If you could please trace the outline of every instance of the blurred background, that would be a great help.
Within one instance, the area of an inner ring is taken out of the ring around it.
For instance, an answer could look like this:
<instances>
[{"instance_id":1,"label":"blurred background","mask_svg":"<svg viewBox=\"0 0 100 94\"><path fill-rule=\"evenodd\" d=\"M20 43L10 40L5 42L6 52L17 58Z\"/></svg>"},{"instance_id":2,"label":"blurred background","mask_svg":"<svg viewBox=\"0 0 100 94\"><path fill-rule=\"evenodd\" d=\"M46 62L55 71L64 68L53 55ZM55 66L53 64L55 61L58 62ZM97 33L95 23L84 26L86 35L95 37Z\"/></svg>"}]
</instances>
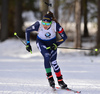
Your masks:
<instances>
[{"instance_id":1,"label":"blurred background","mask_svg":"<svg viewBox=\"0 0 100 94\"><path fill-rule=\"evenodd\" d=\"M73 43L73 47L78 48L86 48L84 47L95 48L100 49L100 0L0 0L0 42L3 42L8 39L12 39L15 38L14 33L15 32L17 32L18 36L23 39L25 39L25 29L29 26L33 24L34 24L35 21L40 20L41 20L44 14L49 10L53 12L56 18L64 29L68 37L67 41L65 42L71 42ZM36 34L34 33L31 34L31 39L34 40L36 39ZM52 4L52 7L49 7L44 3L45 1ZM96 53L91 52L92 55L97 55L100 53L99 49ZM86 45L85 46L85 47L81 44L86 43L88 44ZM93 44L95 44L91 47L89 43Z\"/></svg>"}]
</instances>

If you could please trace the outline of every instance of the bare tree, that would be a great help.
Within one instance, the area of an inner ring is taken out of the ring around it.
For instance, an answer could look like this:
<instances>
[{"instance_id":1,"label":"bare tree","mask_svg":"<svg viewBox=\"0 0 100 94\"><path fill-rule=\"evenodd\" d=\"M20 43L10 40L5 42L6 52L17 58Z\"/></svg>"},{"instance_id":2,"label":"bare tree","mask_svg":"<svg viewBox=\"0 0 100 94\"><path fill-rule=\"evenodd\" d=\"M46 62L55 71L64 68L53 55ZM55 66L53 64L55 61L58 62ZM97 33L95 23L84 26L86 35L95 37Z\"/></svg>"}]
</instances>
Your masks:
<instances>
[{"instance_id":1,"label":"bare tree","mask_svg":"<svg viewBox=\"0 0 100 94\"><path fill-rule=\"evenodd\" d=\"M83 6L84 18L84 33L83 37L89 37L88 29L87 24L88 22L87 17L88 19L87 13L88 9L87 11L87 0L82 0Z\"/></svg>"},{"instance_id":2,"label":"bare tree","mask_svg":"<svg viewBox=\"0 0 100 94\"><path fill-rule=\"evenodd\" d=\"M59 0L54 0L54 14L57 20L58 20L59 16L58 17L59 11L58 13L59 4Z\"/></svg>"},{"instance_id":3,"label":"bare tree","mask_svg":"<svg viewBox=\"0 0 100 94\"><path fill-rule=\"evenodd\" d=\"M22 18L21 13L22 15L22 0L15 0L15 21L14 19L15 23L14 21L15 29L14 31L17 32L20 37L24 37L24 33L22 31L22 24L23 26Z\"/></svg>"},{"instance_id":4,"label":"bare tree","mask_svg":"<svg viewBox=\"0 0 100 94\"><path fill-rule=\"evenodd\" d=\"M1 8L0 10L0 38L1 36ZM0 4L1 6L1 2L0 0Z\"/></svg>"},{"instance_id":5,"label":"bare tree","mask_svg":"<svg viewBox=\"0 0 100 94\"><path fill-rule=\"evenodd\" d=\"M81 28L80 30L81 25L80 27L81 21L81 5L80 0L76 0L75 7L75 15L76 25L76 29L75 42L75 47L81 47Z\"/></svg>"},{"instance_id":6,"label":"bare tree","mask_svg":"<svg viewBox=\"0 0 100 94\"><path fill-rule=\"evenodd\" d=\"M49 2L49 0L40 0L40 9L42 16L41 14L41 19L45 13L46 15L47 10L48 12L48 7L44 2L50 3Z\"/></svg>"},{"instance_id":7,"label":"bare tree","mask_svg":"<svg viewBox=\"0 0 100 94\"><path fill-rule=\"evenodd\" d=\"M2 7L1 20L1 35L0 33L1 37L1 39L0 37L1 41L2 41L6 40L8 37L8 6L9 0L2 0Z\"/></svg>"},{"instance_id":8,"label":"bare tree","mask_svg":"<svg viewBox=\"0 0 100 94\"><path fill-rule=\"evenodd\" d=\"M97 35L96 46L99 50L100 48L100 0L98 0L98 28Z\"/></svg>"}]
</instances>

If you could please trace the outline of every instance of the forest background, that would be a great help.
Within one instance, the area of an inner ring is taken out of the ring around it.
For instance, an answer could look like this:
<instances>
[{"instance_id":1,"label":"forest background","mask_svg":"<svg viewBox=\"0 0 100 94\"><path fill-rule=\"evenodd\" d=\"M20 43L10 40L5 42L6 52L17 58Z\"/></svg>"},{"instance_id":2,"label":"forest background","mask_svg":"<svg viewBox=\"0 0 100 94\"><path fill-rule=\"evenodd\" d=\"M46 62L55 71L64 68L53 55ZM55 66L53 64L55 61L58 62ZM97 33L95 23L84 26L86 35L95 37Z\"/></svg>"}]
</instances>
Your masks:
<instances>
[{"instance_id":1,"label":"forest background","mask_svg":"<svg viewBox=\"0 0 100 94\"><path fill-rule=\"evenodd\" d=\"M0 42L3 42L8 39L14 37L14 32L18 32L17 33L19 37L25 39L25 30L28 26L32 25L35 21L40 20L41 20L44 14L49 10L51 10L54 14L56 18L64 29L68 37L67 42L71 42L70 41L74 43L74 47L77 48L82 48L82 43L85 42L91 42L95 43L95 46L89 49L96 48L99 50L96 52L91 52L91 55L98 55L100 52L100 13L100 0L0 0ZM36 34L32 33L31 35L31 39L34 40L36 39ZM49 7L44 3L45 1L49 3L52 3L52 7Z\"/></svg>"}]
</instances>

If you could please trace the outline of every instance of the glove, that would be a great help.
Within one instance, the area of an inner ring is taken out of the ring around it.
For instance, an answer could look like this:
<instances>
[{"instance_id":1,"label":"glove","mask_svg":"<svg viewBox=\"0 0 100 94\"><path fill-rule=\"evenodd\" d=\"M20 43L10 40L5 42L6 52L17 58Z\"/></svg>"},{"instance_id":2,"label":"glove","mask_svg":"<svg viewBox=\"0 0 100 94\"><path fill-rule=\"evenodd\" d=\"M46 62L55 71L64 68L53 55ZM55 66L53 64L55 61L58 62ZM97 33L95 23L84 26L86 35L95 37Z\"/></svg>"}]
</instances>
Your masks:
<instances>
[{"instance_id":1,"label":"glove","mask_svg":"<svg viewBox=\"0 0 100 94\"><path fill-rule=\"evenodd\" d=\"M54 42L51 47L51 50L56 50L57 48L57 46Z\"/></svg>"},{"instance_id":2,"label":"glove","mask_svg":"<svg viewBox=\"0 0 100 94\"><path fill-rule=\"evenodd\" d=\"M26 46L26 50L29 52L32 52L32 49L30 44L29 42Z\"/></svg>"},{"instance_id":3,"label":"glove","mask_svg":"<svg viewBox=\"0 0 100 94\"><path fill-rule=\"evenodd\" d=\"M46 49L55 50L57 49L57 46L54 42L51 46L46 48Z\"/></svg>"}]
</instances>

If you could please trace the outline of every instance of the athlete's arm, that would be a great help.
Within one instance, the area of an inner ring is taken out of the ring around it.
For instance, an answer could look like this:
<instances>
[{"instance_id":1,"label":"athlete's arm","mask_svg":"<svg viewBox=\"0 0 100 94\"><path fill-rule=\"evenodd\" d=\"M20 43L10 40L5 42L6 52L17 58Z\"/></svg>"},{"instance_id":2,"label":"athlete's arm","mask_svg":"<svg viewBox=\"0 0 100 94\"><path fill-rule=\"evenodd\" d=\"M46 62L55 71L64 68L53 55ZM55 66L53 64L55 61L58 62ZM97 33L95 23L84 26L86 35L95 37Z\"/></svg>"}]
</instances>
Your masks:
<instances>
[{"instance_id":1,"label":"athlete's arm","mask_svg":"<svg viewBox=\"0 0 100 94\"><path fill-rule=\"evenodd\" d=\"M40 24L38 20L37 22L36 22L31 26L27 28L26 29L25 34L26 38L26 42L29 43L30 41L30 32L34 31L38 31Z\"/></svg>"},{"instance_id":2,"label":"athlete's arm","mask_svg":"<svg viewBox=\"0 0 100 94\"><path fill-rule=\"evenodd\" d=\"M64 42L67 38L67 36L64 31L64 29L58 24L60 23L56 23L56 29L57 31L61 37L61 39L56 42L57 46L58 46Z\"/></svg>"}]
</instances>

